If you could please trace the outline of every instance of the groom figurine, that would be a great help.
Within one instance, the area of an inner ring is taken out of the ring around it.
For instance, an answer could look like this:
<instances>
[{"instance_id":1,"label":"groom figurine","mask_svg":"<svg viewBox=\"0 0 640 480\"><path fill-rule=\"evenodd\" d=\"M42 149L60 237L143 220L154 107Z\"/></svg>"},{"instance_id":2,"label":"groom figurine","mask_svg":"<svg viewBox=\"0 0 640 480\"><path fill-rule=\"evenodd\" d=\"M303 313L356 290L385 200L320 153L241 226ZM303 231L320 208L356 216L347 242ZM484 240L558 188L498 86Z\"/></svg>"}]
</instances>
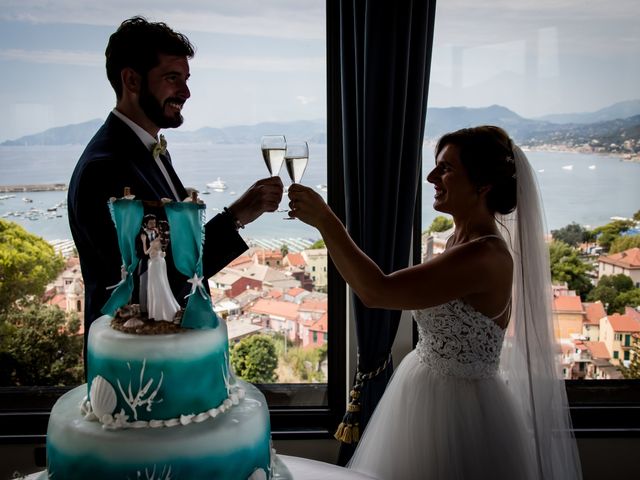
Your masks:
<instances>
[{"instance_id":1,"label":"groom figurine","mask_svg":"<svg viewBox=\"0 0 640 480\"><path fill-rule=\"evenodd\" d=\"M147 313L147 276L149 255L144 251L149 249L151 243L158 235L158 231L156 227L156 216L153 214L148 214L143 217L143 222L140 234L136 240L136 250L139 261L137 269L138 283L138 300L141 312ZM135 298L135 288L133 297Z\"/></svg>"},{"instance_id":2,"label":"groom figurine","mask_svg":"<svg viewBox=\"0 0 640 480\"><path fill-rule=\"evenodd\" d=\"M71 231L79 256L85 287L85 312L84 327L86 360L86 340L92 322L101 315L101 309L110 295L108 287L119 282L122 262L115 229L107 205L110 197L122 197L125 187L129 187L134 197L144 200L159 200L166 198L180 202L189 196L175 171L169 153L155 147L160 143L159 131L164 128L178 128L183 122L181 111L190 94L187 82L190 76L189 61L194 55L194 49L187 37L174 31L162 22L152 23L138 16L124 21L110 38L105 52L107 76L116 94L116 105L84 150L73 172L68 191L68 212ZM205 226L205 240L203 254L203 277L208 278L248 248L237 231L264 213L275 211L282 197L283 187L280 177L269 177L256 182L222 213L211 219ZM170 278L170 284L185 285L187 278Z\"/></svg>"}]
</instances>

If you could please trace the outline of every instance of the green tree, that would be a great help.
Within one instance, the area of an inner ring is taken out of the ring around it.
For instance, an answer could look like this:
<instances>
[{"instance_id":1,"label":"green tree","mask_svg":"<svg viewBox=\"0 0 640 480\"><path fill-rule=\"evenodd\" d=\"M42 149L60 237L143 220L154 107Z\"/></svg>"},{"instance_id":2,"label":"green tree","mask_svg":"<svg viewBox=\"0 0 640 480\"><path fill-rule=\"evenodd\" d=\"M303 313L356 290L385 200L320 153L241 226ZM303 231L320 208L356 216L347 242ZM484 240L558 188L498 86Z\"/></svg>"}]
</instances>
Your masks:
<instances>
[{"instance_id":1,"label":"green tree","mask_svg":"<svg viewBox=\"0 0 640 480\"><path fill-rule=\"evenodd\" d=\"M280 251L283 258L289 253L289 249L287 244L282 244L281 248L280 246Z\"/></svg>"},{"instance_id":2,"label":"green tree","mask_svg":"<svg viewBox=\"0 0 640 480\"><path fill-rule=\"evenodd\" d=\"M592 231L597 235L597 240L598 244L608 251L613 241L623 232L628 230L634 226L635 222L631 220L615 220L605 225L596 228Z\"/></svg>"},{"instance_id":3,"label":"green tree","mask_svg":"<svg viewBox=\"0 0 640 480\"><path fill-rule=\"evenodd\" d=\"M320 249L327 248L323 239L319 239L308 248L311 249Z\"/></svg>"},{"instance_id":4,"label":"green tree","mask_svg":"<svg viewBox=\"0 0 640 480\"><path fill-rule=\"evenodd\" d=\"M634 288L634 289L620 293L616 297L613 302L611 308L613 312L624 313L626 307L631 307L636 308L640 307L640 288Z\"/></svg>"},{"instance_id":5,"label":"green tree","mask_svg":"<svg viewBox=\"0 0 640 480\"><path fill-rule=\"evenodd\" d=\"M635 212L633 216L633 220L637 221L635 222L640 222L640 210L639 210Z\"/></svg>"},{"instance_id":6,"label":"green tree","mask_svg":"<svg viewBox=\"0 0 640 480\"><path fill-rule=\"evenodd\" d=\"M326 359L327 351L326 345L315 348L306 348L296 347L289 350L287 356L287 361L291 366L293 370L303 382L326 382L326 378L321 368L322 362Z\"/></svg>"},{"instance_id":7,"label":"green tree","mask_svg":"<svg viewBox=\"0 0 640 480\"><path fill-rule=\"evenodd\" d=\"M56 255L51 245L41 238L29 233L16 223L0 220L0 313L5 312L19 300L29 296L41 297L48 283L55 279L65 266L62 256Z\"/></svg>"},{"instance_id":8,"label":"green tree","mask_svg":"<svg viewBox=\"0 0 640 480\"><path fill-rule=\"evenodd\" d=\"M600 300L605 307L608 314L613 313L612 308L615 300L619 293L613 287L599 284L591 290L587 296L587 301L594 302Z\"/></svg>"},{"instance_id":9,"label":"green tree","mask_svg":"<svg viewBox=\"0 0 640 480\"><path fill-rule=\"evenodd\" d=\"M274 342L272 338L266 335L259 334L249 336L244 338L234 345L231 351L231 362L235 373L245 380L254 383L273 383L276 379L276 370L278 363Z\"/></svg>"},{"instance_id":10,"label":"green tree","mask_svg":"<svg viewBox=\"0 0 640 480\"><path fill-rule=\"evenodd\" d=\"M598 284L587 296L587 301L595 301L599 300L605 305L608 314L619 313L623 313L626 306L630 306L635 307L640 305L640 289L635 288L631 278L623 274L608 276L604 276L599 279Z\"/></svg>"},{"instance_id":11,"label":"green tree","mask_svg":"<svg viewBox=\"0 0 640 480\"><path fill-rule=\"evenodd\" d=\"M622 252L628 250L632 248L640 247L640 235L625 235L616 237L611 243L609 250L610 254Z\"/></svg>"},{"instance_id":12,"label":"green tree","mask_svg":"<svg viewBox=\"0 0 640 480\"><path fill-rule=\"evenodd\" d=\"M579 251L575 248L563 242L554 240L550 243L549 247L551 274L553 281L562 283L566 282L569 289L574 290L583 298L593 287L589 275L592 267L581 259Z\"/></svg>"},{"instance_id":13,"label":"green tree","mask_svg":"<svg viewBox=\"0 0 640 480\"><path fill-rule=\"evenodd\" d=\"M575 247L586 240L587 234L587 230L579 224L573 222L568 225L557 230L552 230L551 234L554 240L561 241L571 246Z\"/></svg>"},{"instance_id":14,"label":"green tree","mask_svg":"<svg viewBox=\"0 0 640 480\"><path fill-rule=\"evenodd\" d=\"M66 313L57 307L44 305L34 301L23 301L19 308L15 307L0 315L0 385L17 385L21 386L34 385L45 386L78 385L84 381L82 357L83 337L78 334L80 323L76 317L67 318Z\"/></svg>"},{"instance_id":15,"label":"green tree","mask_svg":"<svg viewBox=\"0 0 640 480\"><path fill-rule=\"evenodd\" d=\"M453 227L453 220L447 217L443 216L436 216L427 230L427 231L431 233L436 232L443 232L448 230Z\"/></svg>"}]
</instances>

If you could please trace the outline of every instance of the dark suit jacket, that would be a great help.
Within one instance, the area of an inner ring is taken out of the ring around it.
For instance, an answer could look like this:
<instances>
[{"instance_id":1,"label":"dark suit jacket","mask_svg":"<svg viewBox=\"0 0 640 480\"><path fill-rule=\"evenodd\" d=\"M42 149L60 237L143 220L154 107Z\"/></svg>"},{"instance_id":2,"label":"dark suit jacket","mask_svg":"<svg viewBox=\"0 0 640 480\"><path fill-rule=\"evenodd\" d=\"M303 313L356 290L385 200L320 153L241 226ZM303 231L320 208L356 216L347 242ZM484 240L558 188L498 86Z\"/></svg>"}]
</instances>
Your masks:
<instances>
[{"instance_id":1,"label":"dark suit jacket","mask_svg":"<svg viewBox=\"0 0 640 480\"><path fill-rule=\"evenodd\" d=\"M122 198L125 187L130 187L133 195L142 200L158 200L162 198L174 198L171 190L151 154L132 129L112 113L87 145L76 166L70 182L68 194L68 213L71 231L79 256L85 288L85 343L91 323L101 315L100 311L112 292L106 288L119 282L122 261L118 246L115 228L108 209L108 201L110 197ZM206 224L203 264L205 278L210 277L247 249L247 245L238 234L227 215L217 215ZM186 198L186 191L169 162L166 166L181 199Z\"/></svg>"}]
</instances>

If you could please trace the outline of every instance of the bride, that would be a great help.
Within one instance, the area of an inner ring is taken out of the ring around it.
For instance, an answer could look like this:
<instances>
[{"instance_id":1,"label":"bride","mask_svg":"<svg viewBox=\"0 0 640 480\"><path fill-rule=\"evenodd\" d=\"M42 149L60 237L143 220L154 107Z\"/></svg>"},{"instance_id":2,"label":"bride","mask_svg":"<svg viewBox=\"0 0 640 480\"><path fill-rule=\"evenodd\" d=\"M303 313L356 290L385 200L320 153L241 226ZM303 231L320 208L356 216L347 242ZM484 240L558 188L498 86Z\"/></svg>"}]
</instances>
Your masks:
<instances>
[{"instance_id":1,"label":"bride","mask_svg":"<svg viewBox=\"0 0 640 480\"><path fill-rule=\"evenodd\" d=\"M579 459L571 428L564 386L556 364L551 311L550 273L541 211L535 178L523 152L499 127L483 126L445 134L436 145L436 165L426 179L435 186L434 209L452 215L456 227L443 253L426 262L387 275L356 246L338 219L316 192L296 183L289 188L291 215L319 229L337 269L367 307L413 310L419 333L417 348L407 355L396 370L359 443L349 467L382 479L546 479L571 480L581 478Z\"/></svg>"},{"instance_id":2,"label":"bride","mask_svg":"<svg viewBox=\"0 0 640 480\"><path fill-rule=\"evenodd\" d=\"M146 239L143 239L144 247L144 253L149 256L147 290L148 318L157 321L162 321L173 322L176 312L181 308L172 293L168 280L165 253L162 247L162 237L158 236L152 240L147 248L146 243Z\"/></svg>"}]
</instances>

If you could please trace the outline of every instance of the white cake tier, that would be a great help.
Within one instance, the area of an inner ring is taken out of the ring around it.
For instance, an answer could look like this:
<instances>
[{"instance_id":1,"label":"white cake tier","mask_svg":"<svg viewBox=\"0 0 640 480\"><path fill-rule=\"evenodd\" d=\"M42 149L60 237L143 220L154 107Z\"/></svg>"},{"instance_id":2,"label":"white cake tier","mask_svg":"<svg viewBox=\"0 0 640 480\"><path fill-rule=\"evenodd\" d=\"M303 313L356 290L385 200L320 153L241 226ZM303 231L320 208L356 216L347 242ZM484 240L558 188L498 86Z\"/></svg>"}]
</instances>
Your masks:
<instances>
[{"instance_id":1,"label":"white cake tier","mask_svg":"<svg viewBox=\"0 0 640 480\"><path fill-rule=\"evenodd\" d=\"M103 316L91 325L88 340L87 376L88 380L87 394L94 412L99 420L116 416L130 423L167 420L174 421L182 416L199 415L218 407L234 393L234 379L229 365L226 323L221 322L216 329L194 330L184 329L177 334L141 335L122 332L111 328L111 317Z\"/></svg>"},{"instance_id":2,"label":"white cake tier","mask_svg":"<svg viewBox=\"0 0 640 480\"><path fill-rule=\"evenodd\" d=\"M60 398L52 409L47 436L47 457L49 478L73 480L151 479L157 480L248 479L287 478L286 472L273 473L268 409L264 397L255 386L238 380L239 385L246 393L245 399L213 418L209 418L201 422L171 427L111 430L94 421L85 420L79 410L86 393L86 386L77 387Z\"/></svg>"}]
</instances>

